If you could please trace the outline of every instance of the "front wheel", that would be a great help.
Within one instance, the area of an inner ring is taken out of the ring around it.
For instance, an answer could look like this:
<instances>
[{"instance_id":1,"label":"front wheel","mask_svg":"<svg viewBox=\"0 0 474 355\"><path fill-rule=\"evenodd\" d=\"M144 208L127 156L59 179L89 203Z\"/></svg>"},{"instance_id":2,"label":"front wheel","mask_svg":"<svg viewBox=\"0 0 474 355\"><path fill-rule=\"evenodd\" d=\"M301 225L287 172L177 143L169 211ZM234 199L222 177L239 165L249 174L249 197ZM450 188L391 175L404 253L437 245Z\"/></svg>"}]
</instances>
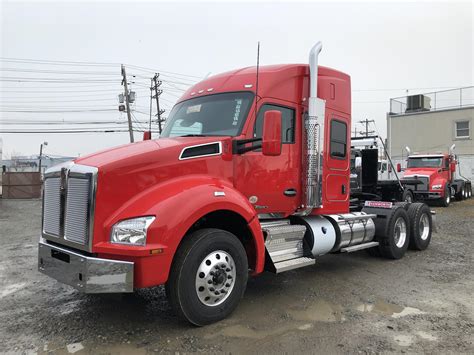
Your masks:
<instances>
[{"instance_id":1,"label":"front wheel","mask_svg":"<svg viewBox=\"0 0 474 355\"><path fill-rule=\"evenodd\" d=\"M446 185L444 193L444 197L441 200L441 206L446 207L447 207L450 205L451 199L451 192L449 186Z\"/></svg>"},{"instance_id":2,"label":"front wheel","mask_svg":"<svg viewBox=\"0 0 474 355\"><path fill-rule=\"evenodd\" d=\"M236 308L245 291L248 275L248 263L245 249L237 237L227 231L215 229L201 229L188 236L177 252L166 288L170 303L181 318L185 319L194 325L201 326L216 322L225 318Z\"/></svg>"},{"instance_id":3,"label":"front wheel","mask_svg":"<svg viewBox=\"0 0 474 355\"><path fill-rule=\"evenodd\" d=\"M414 202L414 198L413 193L409 190L404 190L402 198L402 201L410 203Z\"/></svg>"}]
</instances>

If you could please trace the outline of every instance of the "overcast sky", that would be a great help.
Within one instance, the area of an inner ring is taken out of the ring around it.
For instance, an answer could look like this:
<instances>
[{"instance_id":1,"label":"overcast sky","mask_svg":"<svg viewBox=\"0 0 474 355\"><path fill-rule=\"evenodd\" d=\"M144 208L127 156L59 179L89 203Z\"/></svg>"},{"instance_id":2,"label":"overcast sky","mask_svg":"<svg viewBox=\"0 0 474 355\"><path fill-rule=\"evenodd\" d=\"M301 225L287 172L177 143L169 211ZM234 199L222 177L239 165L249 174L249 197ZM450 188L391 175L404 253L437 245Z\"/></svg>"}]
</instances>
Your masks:
<instances>
[{"instance_id":1,"label":"overcast sky","mask_svg":"<svg viewBox=\"0 0 474 355\"><path fill-rule=\"evenodd\" d=\"M255 65L257 40L261 42L261 64L290 63L306 63L311 46L319 39L324 43L319 63L351 74L353 91L353 123L365 118L374 119L381 134L385 135L389 98L405 95L407 88L411 94L445 88L473 85L473 2L417 2L369 3L359 2L279 3L131 2L17 2L1 1L1 58L106 63L123 63L167 72L162 103L168 111L187 83L205 76L236 68ZM112 110L117 108L116 96L120 91L120 65L75 66L1 60L0 98L1 102L0 130L51 128L52 126L11 125L13 119L23 122L56 120L125 122L125 115ZM12 153L37 154L41 142L48 141L45 153L67 155L87 154L96 150L128 142L128 133L46 134L22 134L2 134L4 156ZM137 75L132 88L138 92L135 117L140 122L148 120L149 95L146 87L153 72L129 66L128 73ZM78 79L81 75L59 73L62 71L87 71L82 82ZM26 77L27 82L16 82L17 77ZM85 127L68 125L53 128ZM42 112L47 111L85 111L81 112ZM36 111L32 112L9 112L5 111Z\"/></svg>"}]
</instances>

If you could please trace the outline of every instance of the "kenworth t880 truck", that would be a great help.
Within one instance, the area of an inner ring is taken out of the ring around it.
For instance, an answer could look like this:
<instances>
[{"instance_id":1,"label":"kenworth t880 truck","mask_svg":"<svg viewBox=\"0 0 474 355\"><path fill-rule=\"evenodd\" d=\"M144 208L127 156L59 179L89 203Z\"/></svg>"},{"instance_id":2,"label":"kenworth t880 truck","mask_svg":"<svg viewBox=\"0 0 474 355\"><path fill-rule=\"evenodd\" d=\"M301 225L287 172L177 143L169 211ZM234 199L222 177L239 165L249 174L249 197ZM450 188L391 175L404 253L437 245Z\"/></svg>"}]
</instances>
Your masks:
<instances>
[{"instance_id":1,"label":"kenworth t880 truck","mask_svg":"<svg viewBox=\"0 0 474 355\"><path fill-rule=\"evenodd\" d=\"M42 235L39 244L39 270L57 280L86 293L132 292L136 289L165 284L169 301L181 317L198 326L221 320L235 309L245 290L248 277L267 271L278 273L315 264L316 259L327 253L347 253L365 249L390 259L402 258L408 247L423 251L430 242L433 224L432 213L426 205L375 201L350 205L351 92L350 77L346 74L317 64L322 45L319 41L310 51L310 65L296 64L244 68L207 78L190 88L175 105L159 138L121 146L79 158L72 162L49 169L45 174L44 185Z\"/></svg>"}]
</instances>

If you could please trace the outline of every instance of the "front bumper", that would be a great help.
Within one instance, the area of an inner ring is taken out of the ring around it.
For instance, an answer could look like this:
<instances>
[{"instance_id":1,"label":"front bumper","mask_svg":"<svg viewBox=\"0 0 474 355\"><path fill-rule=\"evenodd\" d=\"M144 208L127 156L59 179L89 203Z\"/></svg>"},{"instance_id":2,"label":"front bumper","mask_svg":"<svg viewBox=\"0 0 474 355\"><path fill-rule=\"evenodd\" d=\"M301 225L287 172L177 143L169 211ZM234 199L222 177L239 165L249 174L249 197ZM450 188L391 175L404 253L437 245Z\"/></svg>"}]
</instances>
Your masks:
<instances>
[{"instance_id":1,"label":"front bumper","mask_svg":"<svg viewBox=\"0 0 474 355\"><path fill-rule=\"evenodd\" d=\"M84 293L118 293L133 292L134 282L134 263L86 256L74 251L46 243L42 239L39 243L38 267L39 271L55 279L60 282L71 286Z\"/></svg>"},{"instance_id":2,"label":"front bumper","mask_svg":"<svg viewBox=\"0 0 474 355\"><path fill-rule=\"evenodd\" d=\"M418 191L414 190L416 191L412 191L416 197L416 198L421 199L430 200L439 199L443 196L441 196L441 192L432 192L422 191Z\"/></svg>"}]
</instances>

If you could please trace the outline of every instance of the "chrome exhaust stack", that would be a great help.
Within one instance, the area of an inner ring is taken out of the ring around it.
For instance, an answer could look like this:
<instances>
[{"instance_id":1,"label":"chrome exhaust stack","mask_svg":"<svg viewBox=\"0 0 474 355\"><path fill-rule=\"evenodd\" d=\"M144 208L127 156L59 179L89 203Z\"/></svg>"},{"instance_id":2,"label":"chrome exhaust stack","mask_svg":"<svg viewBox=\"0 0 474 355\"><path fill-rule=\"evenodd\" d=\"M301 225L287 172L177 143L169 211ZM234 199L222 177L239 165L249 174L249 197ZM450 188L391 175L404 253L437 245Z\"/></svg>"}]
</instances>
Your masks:
<instances>
[{"instance_id":1,"label":"chrome exhaust stack","mask_svg":"<svg viewBox=\"0 0 474 355\"><path fill-rule=\"evenodd\" d=\"M308 112L304 119L303 156L303 184L305 196L305 202L299 215L307 215L311 213L313 209L322 207L322 168L323 158L324 136L325 101L317 97L318 91L318 56L322 49L322 42L317 42L310 51L309 61L310 73L309 93Z\"/></svg>"}]
</instances>

